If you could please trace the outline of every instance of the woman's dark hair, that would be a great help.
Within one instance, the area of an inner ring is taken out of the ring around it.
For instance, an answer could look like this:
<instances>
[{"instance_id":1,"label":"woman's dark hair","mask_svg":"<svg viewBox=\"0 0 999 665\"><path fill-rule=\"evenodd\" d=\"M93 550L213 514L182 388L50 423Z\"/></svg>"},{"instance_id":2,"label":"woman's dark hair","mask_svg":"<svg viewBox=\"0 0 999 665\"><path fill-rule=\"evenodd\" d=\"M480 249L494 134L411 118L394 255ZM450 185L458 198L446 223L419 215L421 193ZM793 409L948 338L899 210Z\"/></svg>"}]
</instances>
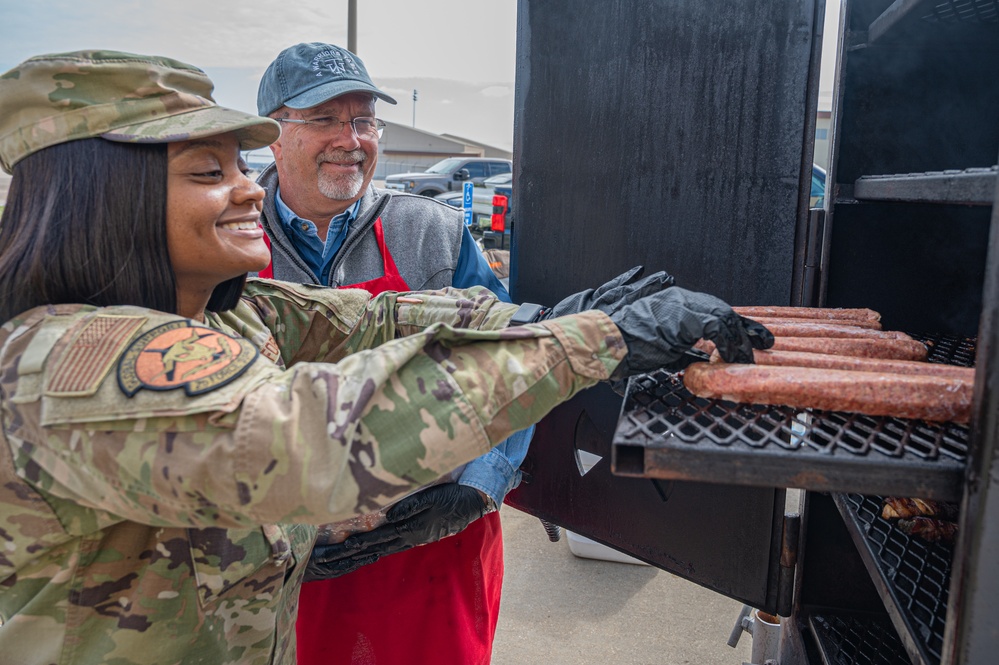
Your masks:
<instances>
[{"instance_id":1,"label":"woman's dark hair","mask_svg":"<svg viewBox=\"0 0 999 665\"><path fill-rule=\"evenodd\" d=\"M90 138L55 145L28 156L16 165L0 227L0 321L6 321L31 308L45 304L78 303L100 306L135 305L176 314L176 281L168 253L166 223L167 151L166 144L129 144ZM213 294L208 308L218 311L234 308L246 276L222 283Z\"/></svg>"},{"instance_id":2,"label":"woman's dark hair","mask_svg":"<svg viewBox=\"0 0 999 665\"><path fill-rule=\"evenodd\" d=\"M246 273L242 276L230 279L217 285L213 291L206 306L206 309L215 312L221 312L230 310L236 307L240 299L247 277Z\"/></svg>"}]
</instances>

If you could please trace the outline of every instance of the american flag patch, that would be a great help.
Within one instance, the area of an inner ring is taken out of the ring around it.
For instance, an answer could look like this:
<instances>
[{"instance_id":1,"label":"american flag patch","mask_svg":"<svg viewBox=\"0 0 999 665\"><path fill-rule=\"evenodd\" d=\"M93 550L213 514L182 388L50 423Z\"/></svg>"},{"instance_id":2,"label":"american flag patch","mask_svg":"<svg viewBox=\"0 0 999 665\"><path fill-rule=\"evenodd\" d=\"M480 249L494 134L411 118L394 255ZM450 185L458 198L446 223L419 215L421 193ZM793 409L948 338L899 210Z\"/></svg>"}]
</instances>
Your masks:
<instances>
[{"instance_id":1,"label":"american flag patch","mask_svg":"<svg viewBox=\"0 0 999 665\"><path fill-rule=\"evenodd\" d=\"M147 319L143 316L116 316L107 315L96 317L87 322L64 351L56 369L51 373L44 394L54 396L88 396L94 394L128 343Z\"/></svg>"}]
</instances>

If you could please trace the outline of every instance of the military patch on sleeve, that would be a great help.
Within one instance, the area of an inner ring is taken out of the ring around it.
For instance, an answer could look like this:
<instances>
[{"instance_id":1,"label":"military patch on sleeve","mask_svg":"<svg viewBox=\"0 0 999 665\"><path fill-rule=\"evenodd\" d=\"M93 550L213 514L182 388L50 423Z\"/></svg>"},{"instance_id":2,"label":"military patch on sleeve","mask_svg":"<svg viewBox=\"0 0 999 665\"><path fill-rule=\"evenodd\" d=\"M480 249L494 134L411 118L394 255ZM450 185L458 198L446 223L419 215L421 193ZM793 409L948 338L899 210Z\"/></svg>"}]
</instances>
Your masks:
<instances>
[{"instance_id":1,"label":"military patch on sleeve","mask_svg":"<svg viewBox=\"0 0 999 665\"><path fill-rule=\"evenodd\" d=\"M118 380L121 390L130 398L143 388L158 391L170 390L183 387L187 395L194 396L219 388L240 376L257 357L257 349L248 341L206 327L194 326L186 321L176 321L152 329L138 338L129 346L118 365Z\"/></svg>"},{"instance_id":2,"label":"military patch on sleeve","mask_svg":"<svg viewBox=\"0 0 999 665\"><path fill-rule=\"evenodd\" d=\"M284 367L279 348L276 341L273 336L270 336L264 346L260 350L261 355L282 367Z\"/></svg>"},{"instance_id":3,"label":"military patch on sleeve","mask_svg":"<svg viewBox=\"0 0 999 665\"><path fill-rule=\"evenodd\" d=\"M45 393L52 396L89 396L95 393L125 347L146 320L145 316L123 316L101 315L90 319L79 331L62 354L57 366L48 378Z\"/></svg>"}]
</instances>

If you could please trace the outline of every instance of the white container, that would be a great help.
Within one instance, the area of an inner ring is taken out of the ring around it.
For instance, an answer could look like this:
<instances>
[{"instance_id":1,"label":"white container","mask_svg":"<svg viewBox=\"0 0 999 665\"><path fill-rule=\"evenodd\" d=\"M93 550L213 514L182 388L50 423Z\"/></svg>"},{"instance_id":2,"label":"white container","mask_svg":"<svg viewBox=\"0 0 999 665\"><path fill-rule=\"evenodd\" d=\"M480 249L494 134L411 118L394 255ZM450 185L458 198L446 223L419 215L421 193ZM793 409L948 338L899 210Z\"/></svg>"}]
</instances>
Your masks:
<instances>
[{"instance_id":1,"label":"white container","mask_svg":"<svg viewBox=\"0 0 999 665\"><path fill-rule=\"evenodd\" d=\"M757 665L763 665L768 660L776 660L780 641L781 627L780 618L776 616L762 613L758 609L754 609L751 614L752 618L751 630L752 638L752 664Z\"/></svg>"},{"instance_id":2,"label":"white container","mask_svg":"<svg viewBox=\"0 0 999 665\"><path fill-rule=\"evenodd\" d=\"M570 551L577 557L641 565L650 565L644 562L573 532L566 530L564 532Z\"/></svg>"}]
</instances>

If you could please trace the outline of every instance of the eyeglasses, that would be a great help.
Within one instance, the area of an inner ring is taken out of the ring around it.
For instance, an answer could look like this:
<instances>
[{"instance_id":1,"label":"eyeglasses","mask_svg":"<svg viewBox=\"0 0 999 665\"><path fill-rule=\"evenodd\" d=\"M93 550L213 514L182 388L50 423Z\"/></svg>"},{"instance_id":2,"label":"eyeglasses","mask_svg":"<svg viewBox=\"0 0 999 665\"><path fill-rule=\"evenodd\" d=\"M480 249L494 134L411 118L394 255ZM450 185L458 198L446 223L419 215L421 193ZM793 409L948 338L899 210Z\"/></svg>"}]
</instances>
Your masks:
<instances>
[{"instance_id":1,"label":"eyeglasses","mask_svg":"<svg viewBox=\"0 0 999 665\"><path fill-rule=\"evenodd\" d=\"M331 117L321 117L313 119L276 118L277 122L298 124L310 129L324 134L331 131L335 134L339 134L345 124L350 124L355 134L359 139L366 140L380 139L386 126L385 121L372 117L359 117L346 121L341 121Z\"/></svg>"}]
</instances>

